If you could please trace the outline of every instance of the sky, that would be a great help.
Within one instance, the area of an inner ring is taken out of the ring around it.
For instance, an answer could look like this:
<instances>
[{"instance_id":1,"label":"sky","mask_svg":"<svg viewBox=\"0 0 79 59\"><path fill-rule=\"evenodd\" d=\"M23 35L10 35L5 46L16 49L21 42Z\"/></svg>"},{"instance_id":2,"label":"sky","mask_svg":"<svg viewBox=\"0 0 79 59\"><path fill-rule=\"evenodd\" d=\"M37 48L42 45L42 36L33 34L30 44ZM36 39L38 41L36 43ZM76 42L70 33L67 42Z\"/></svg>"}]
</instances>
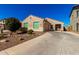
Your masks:
<instances>
[{"instance_id":1,"label":"sky","mask_svg":"<svg viewBox=\"0 0 79 59\"><path fill-rule=\"evenodd\" d=\"M9 17L13 17L17 18L21 21L22 21L27 17L30 15L39 16L37 17L46 18L46 17L51 18L65 23L63 24L66 26L68 26L70 22L70 17L69 16L73 6L76 6L73 4L0 4L0 19L8 18Z\"/></svg>"}]
</instances>

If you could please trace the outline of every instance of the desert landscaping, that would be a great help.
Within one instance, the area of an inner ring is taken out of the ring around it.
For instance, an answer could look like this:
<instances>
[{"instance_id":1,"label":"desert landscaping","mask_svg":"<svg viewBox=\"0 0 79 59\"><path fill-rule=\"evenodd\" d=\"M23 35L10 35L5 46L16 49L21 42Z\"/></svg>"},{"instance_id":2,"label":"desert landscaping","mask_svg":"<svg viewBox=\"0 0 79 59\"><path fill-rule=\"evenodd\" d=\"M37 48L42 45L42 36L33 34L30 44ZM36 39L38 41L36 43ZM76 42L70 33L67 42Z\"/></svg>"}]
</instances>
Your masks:
<instances>
[{"instance_id":1,"label":"desert landscaping","mask_svg":"<svg viewBox=\"0 0 79 59\"><path fill-rule=\"evenodd\" d=\"M0 51L6 49L6 48L10 48L11 47L19 44L27 41L39 36L45 33L43 32L33 32L32 34L26 33L22 34L14 33L10 36L10 35L4 33L3 36L1 33L0 36Z\"/></svg>"}]
</instances>

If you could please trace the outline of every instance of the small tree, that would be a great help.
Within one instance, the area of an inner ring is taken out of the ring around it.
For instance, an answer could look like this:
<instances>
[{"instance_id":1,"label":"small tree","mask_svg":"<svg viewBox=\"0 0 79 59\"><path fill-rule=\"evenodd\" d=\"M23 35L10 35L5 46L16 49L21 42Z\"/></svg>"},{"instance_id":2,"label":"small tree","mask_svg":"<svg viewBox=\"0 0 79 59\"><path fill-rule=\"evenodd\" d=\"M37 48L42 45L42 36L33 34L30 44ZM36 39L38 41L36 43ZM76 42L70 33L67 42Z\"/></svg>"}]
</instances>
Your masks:
<instances>
[{"instance_id":1,"label":"small tree","mask_svg":"<svg viewBox=\"0 0 79 59\"><path fill-rule=\"evenodd\" d=\"M7 29L11 31L11 32L15 32L17 30L21 27L21 25L20 21L16 18L10 17L12 18L9 18L5 19L6 30Z\"/></svg>"}]
</instances>

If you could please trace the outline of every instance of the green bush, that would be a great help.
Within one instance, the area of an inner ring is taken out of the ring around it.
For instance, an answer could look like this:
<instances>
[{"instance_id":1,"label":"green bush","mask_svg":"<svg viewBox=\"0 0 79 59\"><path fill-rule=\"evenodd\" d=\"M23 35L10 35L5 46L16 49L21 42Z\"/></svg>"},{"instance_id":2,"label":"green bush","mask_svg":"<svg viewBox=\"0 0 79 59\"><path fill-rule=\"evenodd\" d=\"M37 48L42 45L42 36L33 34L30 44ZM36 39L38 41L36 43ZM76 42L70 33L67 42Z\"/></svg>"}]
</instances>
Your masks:
<instances>
[{"instance_id":1,"label":"green bush","mask_svg":"<svg viewBox=\"0 0 79 59\"><path fill-rule=\"evenodd\" d=\"M18 29L20 30L19 31L22 33L27 33L27 29L28 28L22 27Z\"/></svg>"},{"instance_id":2,"label":"green bush","mask_svg":"<svg viewBox=\"0 0 79 59\"><path fill-rule=\"evenodd\" d=\"M28 34L33 34L34 31L31 29L29 31L28 29Z\"/></svg>"},{"instance_id":3,"label":"green bush","mask_svg":"<svg viewBox=\"0 0 79 59\"><path fill-rule=\"evenodd\" d=\"M17 30L21 27L21 23L20 22L17 18L11 17L12 18L7 18L5 19L5 23L6 27L5 25L6 29L7 29L13 32L15 32Z\"/></svg>"}]
</instances>

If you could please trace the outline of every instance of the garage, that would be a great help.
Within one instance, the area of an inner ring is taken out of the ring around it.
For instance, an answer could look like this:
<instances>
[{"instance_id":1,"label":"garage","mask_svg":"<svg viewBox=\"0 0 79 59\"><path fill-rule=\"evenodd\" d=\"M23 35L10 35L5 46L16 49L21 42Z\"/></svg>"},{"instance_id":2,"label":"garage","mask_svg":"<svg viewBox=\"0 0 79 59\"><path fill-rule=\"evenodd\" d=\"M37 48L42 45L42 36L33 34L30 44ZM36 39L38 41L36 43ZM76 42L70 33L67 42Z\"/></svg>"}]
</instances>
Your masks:
<instances>
[{"instance_id":1,"label":"garage","mask_svg":"<svg viewBox=\"0 0 79 59\"><path fill-rule=\"evenodd\" d=\"M61 29L61 24L55 24L55 29L56 31L60 31Z\"/></svg>"}]
</instances>

